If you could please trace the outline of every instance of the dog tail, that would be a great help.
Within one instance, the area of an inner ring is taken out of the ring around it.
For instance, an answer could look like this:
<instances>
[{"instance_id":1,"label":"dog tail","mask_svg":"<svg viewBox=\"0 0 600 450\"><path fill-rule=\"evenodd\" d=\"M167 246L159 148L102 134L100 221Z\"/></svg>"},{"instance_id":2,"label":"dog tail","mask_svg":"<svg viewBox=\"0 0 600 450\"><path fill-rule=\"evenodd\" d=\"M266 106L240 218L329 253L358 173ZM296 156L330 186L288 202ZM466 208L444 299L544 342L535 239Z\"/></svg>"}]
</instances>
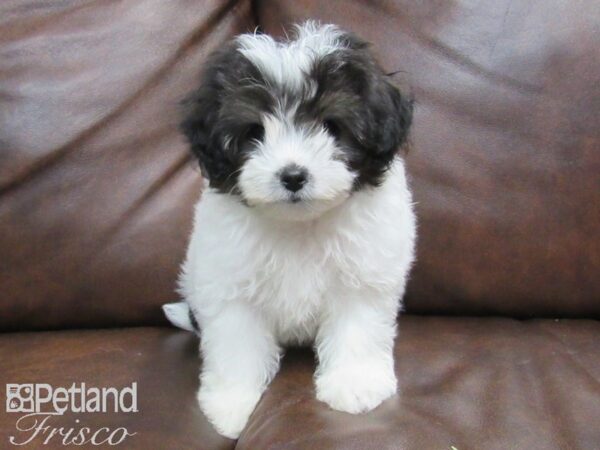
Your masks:
<instances>
[{"instance_id":1,"label":"dog tail","mask_svg":"<svg viewBox=\"0 0 600 450\"><path fill-rule=\"evenodd\" d=\"M187 302L181 301L183 302L167 303L162 306L163 311L167 319L175 326L185 330L198 333L199 331L199 327L196 319L192 311Z\"/></svg>"}]
</instances>

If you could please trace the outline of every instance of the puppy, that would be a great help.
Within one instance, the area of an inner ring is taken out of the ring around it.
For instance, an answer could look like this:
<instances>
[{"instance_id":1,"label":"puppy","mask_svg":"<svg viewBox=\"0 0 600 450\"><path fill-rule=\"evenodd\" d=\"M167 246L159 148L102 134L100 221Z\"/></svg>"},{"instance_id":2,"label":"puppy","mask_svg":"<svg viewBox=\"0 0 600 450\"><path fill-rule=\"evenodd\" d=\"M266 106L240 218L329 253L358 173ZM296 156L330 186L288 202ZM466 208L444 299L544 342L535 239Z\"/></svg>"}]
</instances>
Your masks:
<instances>
[{"instance_id":1,"label":"puppy","mask_svg":"<svg viewBox=\"0 0 600 450\"><path fill-rule=\"evenodd\" d=\"M180 279L180 292L186 302L164 305L166 315L175 325L191 330L194 322L200 331L203 361L198 398L202 410L221 435L237 438L279 365L283 347L291 345L314 345L318 359L315 381L317 398L336 410L352 413L368 412L396 392L393 351L397 315L414 253L416 224L402 160L397 151L406 140L412 117L412 103L393 86L370 53L366 42L334 26L309 22L296 27L292 38L280 42L264 34L243 34L211 57L206 67L200 88L189 97L182 128L209 184L195 210L194 228Z\"/></svg>"}]
</instances>

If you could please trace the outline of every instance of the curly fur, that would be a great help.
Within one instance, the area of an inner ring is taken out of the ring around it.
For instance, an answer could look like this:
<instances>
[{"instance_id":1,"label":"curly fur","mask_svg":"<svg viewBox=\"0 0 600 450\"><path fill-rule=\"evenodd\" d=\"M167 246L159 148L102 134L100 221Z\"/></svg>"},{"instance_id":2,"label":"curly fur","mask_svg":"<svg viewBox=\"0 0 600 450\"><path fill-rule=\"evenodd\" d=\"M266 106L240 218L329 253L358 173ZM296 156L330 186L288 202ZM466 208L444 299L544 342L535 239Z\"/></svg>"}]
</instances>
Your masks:
<instances>
[{"instance_id":1,"label":"curly fur","mask_svg":"<svg viewBox=\"0 0 600 450\"><path fill-rule=\"evenodd\" d=\"M298 27L294 38L282 42L265 35L242 35L212 58L199 89L187 100L187 116L182 125L209 185L195 209L194 228L180 279L180 291L186 303L165 305L166 315L180 327L191 329L190 310L200 330L203 365L198 397L202 410L222 435L237 438L263 392L277 371L284 347L290 345L314 345L319 363L315 378L317 398L338 410L357 413L372 409L397 391L392 349L396 330L396 318L414 253L416 225L403 162L397 151L406 138L411 121L412 104L392 85L376 63L362 40L335 27L309 22ZM282 186L282 174L290 167L301 167L306 175L298 191Z\"/></svg>"}]
</instances>

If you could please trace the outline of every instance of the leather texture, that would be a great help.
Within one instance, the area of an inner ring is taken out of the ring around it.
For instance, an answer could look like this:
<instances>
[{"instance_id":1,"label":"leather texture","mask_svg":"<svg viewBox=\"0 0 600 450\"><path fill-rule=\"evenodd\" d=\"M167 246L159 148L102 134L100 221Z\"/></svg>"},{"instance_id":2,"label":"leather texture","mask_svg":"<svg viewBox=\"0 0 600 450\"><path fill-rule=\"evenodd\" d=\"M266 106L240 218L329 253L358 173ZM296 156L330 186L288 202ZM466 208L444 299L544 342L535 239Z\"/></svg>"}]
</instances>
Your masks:
<instances>
[{"instance_id":1,"label":"leather texture","mask_svg":"<svg viewBox=\"0 0 600 450\"><path fill-rule=\"evenodd\" d=\"M406 295L406 310L421 313L564 317L600 317L600 126L597 115L600 110L600 9L595 2L508 0L461 1L356 0L260 0L258 14L260 25L269 33L280 34L283 26L310 18L339 24L369 40L387 72L402 71L394 77L400 86L407 85L417 99L411 149L407 158L420 226L417 260Z\"/></svg>"},{"instance_id":2,"label":"leather texture","mask_svg":"<svg viewBox=\"0 0 600 450\"><path fill-rule=\"evenodd\" d=\"M188 156L186 144L178 131L180 101L196 83L206 55L233 35L253 28L249 1L193 0L80 1L3 0L0 4L0 186L0 330L61 328L165 323L159 305L176 299L175 280L191 229L192 208L200 193L200 176L195 164Z\"/></svg>"},{"instance_id":3,"label":"leather texture","mask_svg":"<svg viewBox=\"0 0 600 450\"><path fill-rule=\"evenodd\" d=\"M439 3L434 2L298 1L175 1L139 0L132 2L6 0L0 6L0 86L2 109L0 120L0 283L5 293L0 306L0 329L6 330L164 323L158 305L173 300L176 276L191 227L191 210L200 193L199 175L177 130L178 102L195 84L205 56L234 34L253 29L257 19L266 31L280 35L284 24L312 18L335 22L369 39L388 71L404 70L395 79L412 90L418 102L410 152L407 158L420 224L418 257L407 292L406 311L420 313L571 317L598 317L600 312L600 165L597 85L600 11L582 2L498 1Z\"/></svg>"},{"instance_id":4,"label":"leather texture","mask_svg":"<svg viewBox=\"0 0 600 450\"><path fill-rule=\"evenodd\" d=\"M289 350L283 360L282 369L266 392L237 444L238 448L246 450L293 449L421 450L426 449L499 449L558 450L595 449L600 441L600 360L598 356L600 322L588 320L538 320L522 321L500 318L419 317L406 315L400 319L400 332L396 347L396 368L401 394L366 415L356 416L333 411L315 399L312 378L315 366L313 352L306 350ZM84 381L90 386L125 386L137 381L140 413L67 415L55 423L71 427L76 417L93 426L124 426L138 434L126 440L128 449L170 448L207 450L233 448L235 442L217 437L198 409L194 394L198 386L197 338L188 333L161 328L130 328L121 330L12 333L0 335L0 384L29 381L63 386ZM15 415L0 409L0 439L15 434ZM65 448L50 444L46 448Z\"/></svg>"},{"instance_id":5,"label":"leather texture","mask_svg":"<svg viewBox=\"0 0 600 450\"><path fill-rule=\"evenodd\" d=\"M0 333L0 384L3 390L5 383L46 383L56 388L85 382L87 387L109 387L122 388L137 382L137 402L139 412L82 413L78 414L68 411L62 416L55 416L49 423L51 427L80 428L86 425L94 430L107 426L112 430L125 426L130 433L136 433L114 448L141 449L209 449L222 450L234 448L233 442L218 435L200 412L194 393L198 387L198 340L190 333L154 326L111 330L76 330L28 333ZM8 443L9 436L15 436L18 442L23 442L33 432L16 432L15 421L25 414L6 412L3 401L0 410L0 448L19 448ZM31 443L20 448L38 448L65 449L58 436L42 446L43 438L38 437ZM107 445L97 447L89 445L82 448L112 448Z\"/></svg>"},{"instance_id":6,"label":"leather texture","mask_svg":"<svg viewBox=\"0 0 600 450\"><path fill-rule=\"evenodd\" d=\"M595 449L600 442L600 363L598 356L600 322L584 320L540 320L520 321L503 318L468 318L403 316L399 322L400 331L395 350L395 361L400 393L369 413L357 416L330 410L315 399L312 378L315 366L312 352L305 350L293 351L284 358L282 370L265 394L240 439L237 448L243 450L288 448L318 450L402 449L407 450L442 449L487 449L491 450L522 449L534 450Z\"/></svg>"}]
</instances>

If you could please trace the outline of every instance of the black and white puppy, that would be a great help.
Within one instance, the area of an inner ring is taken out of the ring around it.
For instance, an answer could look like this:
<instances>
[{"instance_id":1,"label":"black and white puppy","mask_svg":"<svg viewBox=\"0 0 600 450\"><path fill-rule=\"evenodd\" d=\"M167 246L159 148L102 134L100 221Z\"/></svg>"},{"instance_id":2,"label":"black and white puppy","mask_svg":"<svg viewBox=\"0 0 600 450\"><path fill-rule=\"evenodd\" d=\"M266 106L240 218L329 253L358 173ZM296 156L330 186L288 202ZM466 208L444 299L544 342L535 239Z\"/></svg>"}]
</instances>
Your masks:
<instances>
[{"instance_id":1,"label":"black and white puppy","mask_svg":"<svg viewBox=\"0 0 600 450\"><path fill-rule=\"evenodd\" d=\"M308 22L296 27L293 37L282 42L262 34L243 34L212 56L206 68L201 86L187 101L188 110L182 128L209 184L196 207L194 229L180 280L180 291L186 302L165 305L165 312L173 324L191 329L190 310L200 329L203 363L198 397L202 410L221 434L236 439L265 389L277 371L284 345L313 344L319 359L315 379L317 398L337 410L354 413L371 410L396 392L393 351L397 315L414 253L416 225L402 159L398 155L411 123L412 105L389 81L361 39L334 26Z\"/></svg>"}]
</instances>

